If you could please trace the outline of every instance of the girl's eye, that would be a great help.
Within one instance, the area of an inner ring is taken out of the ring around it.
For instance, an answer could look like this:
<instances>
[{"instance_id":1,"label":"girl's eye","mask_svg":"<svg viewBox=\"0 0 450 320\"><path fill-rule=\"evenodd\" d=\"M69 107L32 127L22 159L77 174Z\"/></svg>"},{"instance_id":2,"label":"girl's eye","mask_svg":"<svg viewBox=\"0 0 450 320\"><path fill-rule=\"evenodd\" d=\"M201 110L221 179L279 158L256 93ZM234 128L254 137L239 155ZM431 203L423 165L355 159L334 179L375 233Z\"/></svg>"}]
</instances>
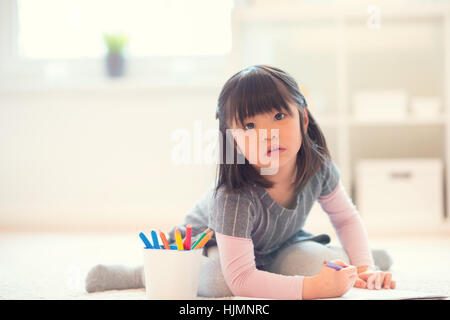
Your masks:
<instances>
[{"instance_id":1,"label":"girl's eye","mask_svg":"<svg viewBox=\"0 0 450 320\"><path fill-rule=\"evenodd\" d=\"M248 124L244 125L244 129L249 130L254 128L254 123L246 123ZM249 126L251 127L248 127Z\"/></svg>"},{"instance_id":2,"label":"girl's eye","mask_svg":"<svg viewBox=\"0 0 450 320\"><path fill-rule=\"evenodd\" d=\"M277 120L281 120L286 117L286 114L282 113L278 113L275 115L275 119ZM254 123L246 123L248 124L244 125L244 129L248 130L253 129L254 129L255 125Z\"/></svg>"},{"instance_id":3,"label":"girl's eye","mask_svg":"<svg viewBox=\"0 0 450 320\"><path fill-rule=\"evenodd\" d=\"M286 115L283 113L277 113L275 116L276 119L278 120L282 120Z\"/></svg>"}]
</instances>

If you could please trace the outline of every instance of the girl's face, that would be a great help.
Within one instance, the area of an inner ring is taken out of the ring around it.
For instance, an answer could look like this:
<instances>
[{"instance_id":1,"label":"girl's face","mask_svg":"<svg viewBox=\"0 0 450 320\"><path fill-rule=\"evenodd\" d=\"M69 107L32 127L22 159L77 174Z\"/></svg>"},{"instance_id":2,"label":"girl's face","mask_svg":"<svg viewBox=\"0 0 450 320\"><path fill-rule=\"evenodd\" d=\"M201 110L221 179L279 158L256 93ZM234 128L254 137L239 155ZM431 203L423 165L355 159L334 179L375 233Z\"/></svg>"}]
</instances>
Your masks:
<instances>
[{"instance_id":1,"label":"girl's face","mask_svg":"<svg viewBox=\"0 0 450 320\"><path fill-rule=\"evenodd\" d=\"M276 110L268 113L246 118L242 127L233 122L231 129L239 152L243 154L250 164L256 168L281 167L289 163L295 163L297 154L300 149L302 142L299 119L299 110L295 104L288 103L292 116L283 111L279 112ZM305 131L307 131L308 122L307 111L303 109ZM267 152L277 147L281 148L277 151Z\"/></svg>"}]
</instances>

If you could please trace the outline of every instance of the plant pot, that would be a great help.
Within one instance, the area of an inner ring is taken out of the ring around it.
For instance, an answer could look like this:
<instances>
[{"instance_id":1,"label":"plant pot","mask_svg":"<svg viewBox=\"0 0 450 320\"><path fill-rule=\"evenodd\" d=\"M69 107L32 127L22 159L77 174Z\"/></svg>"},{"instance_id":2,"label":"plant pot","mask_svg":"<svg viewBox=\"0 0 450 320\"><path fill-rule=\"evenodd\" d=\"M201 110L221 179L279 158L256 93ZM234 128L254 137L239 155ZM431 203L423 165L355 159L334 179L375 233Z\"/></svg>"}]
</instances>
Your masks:
<instances>
[{"instance_id":1,"label":"plant pot","mask_svg":"<svg viewBox=\"0 0 450 320\"><path fill-rule=\"evenodd\" d=\"M118 53L108 53L106 57L106 64L107 72L110 77L119 77L123 76L125 67L125 59L122 54Z\"/></svg>"}]
</instances>

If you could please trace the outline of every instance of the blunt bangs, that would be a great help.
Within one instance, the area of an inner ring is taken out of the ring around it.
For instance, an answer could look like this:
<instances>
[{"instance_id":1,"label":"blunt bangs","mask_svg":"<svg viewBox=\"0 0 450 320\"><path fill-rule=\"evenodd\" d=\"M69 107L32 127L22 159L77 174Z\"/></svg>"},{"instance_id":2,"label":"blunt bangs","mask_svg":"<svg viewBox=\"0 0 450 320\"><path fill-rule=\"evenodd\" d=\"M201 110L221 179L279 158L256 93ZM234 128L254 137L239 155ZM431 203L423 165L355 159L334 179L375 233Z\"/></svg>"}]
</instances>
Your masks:
<instances>
[{"instance_id":1,"label":"blunt bangs","mask_svg":"<svg viewBox=\"0 0 450 320\"><path fill-rule=\"evenodd\" d=\"M287 90L281 82L266 72L262 72L258 70L251 72L251 76L245 75L238 80L234 89L230 94L229 98L226 104L226 108L227 122L230 128L234 122L239 127L243 127L245 119L253 117L257 115L269 113L276 111L281 112L285 112L292 116L292 110L288 107L288 102L292 101ZM286 94L283 97L282 93Z\"/></svg>"}]
</instances>

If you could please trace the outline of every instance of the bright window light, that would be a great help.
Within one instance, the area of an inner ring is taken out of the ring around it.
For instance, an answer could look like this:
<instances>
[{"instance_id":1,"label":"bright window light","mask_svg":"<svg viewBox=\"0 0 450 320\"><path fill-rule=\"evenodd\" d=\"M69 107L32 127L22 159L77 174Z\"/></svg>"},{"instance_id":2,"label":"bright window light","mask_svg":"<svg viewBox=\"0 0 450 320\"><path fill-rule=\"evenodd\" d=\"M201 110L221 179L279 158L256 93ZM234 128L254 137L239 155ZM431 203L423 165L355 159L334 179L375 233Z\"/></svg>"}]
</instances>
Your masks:
<instances>
[{"instance_id":1,"label":"bright window light","mask_svg":"<svg viewBox=\"0 0 450 320\"><path fill-rule=\"evenodd\" d=\"M40 59L55 59L88 58L103 56L107 51L102 37L102 33L123 32L130 36L127 54L140 57L151 56L183 56L224 55L231 51L231 12L234 0L37 0L18 0L18 45L19 53L23 58Z\"/></svg>"}]
</instances>

